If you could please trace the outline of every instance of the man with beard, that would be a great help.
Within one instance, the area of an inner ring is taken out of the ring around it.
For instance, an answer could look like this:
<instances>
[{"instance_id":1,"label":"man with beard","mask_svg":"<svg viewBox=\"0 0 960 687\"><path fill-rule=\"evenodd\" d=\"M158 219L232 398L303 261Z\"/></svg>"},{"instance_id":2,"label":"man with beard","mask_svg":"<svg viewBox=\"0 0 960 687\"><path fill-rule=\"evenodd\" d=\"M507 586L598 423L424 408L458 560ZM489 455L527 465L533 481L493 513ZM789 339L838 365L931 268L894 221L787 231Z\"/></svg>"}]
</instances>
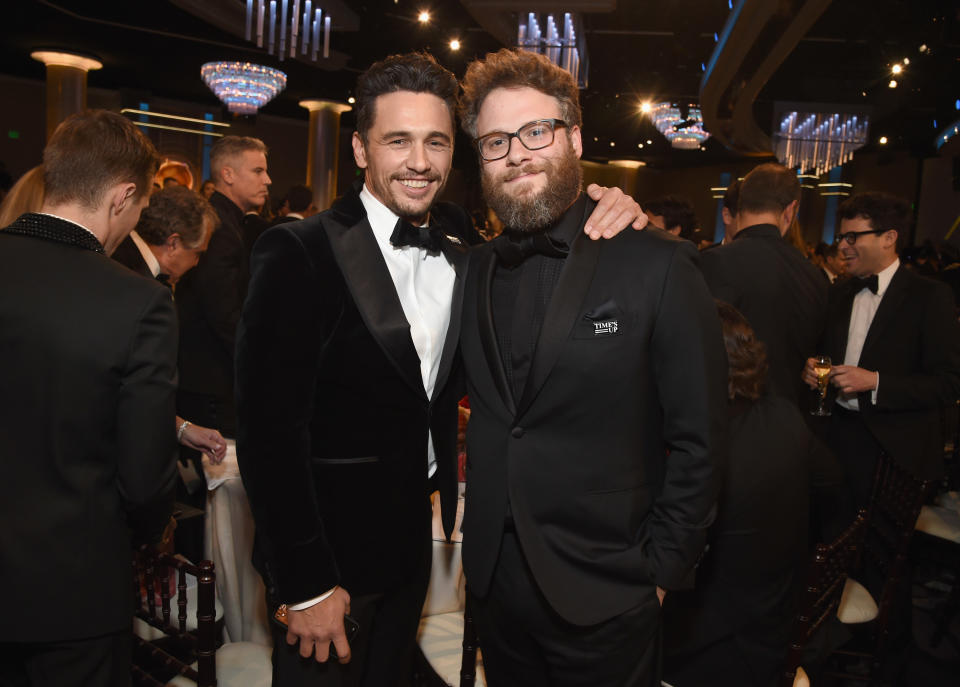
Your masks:
<instances>
[{"instance_id":1,"label":"man with beard","mask_svg":"<svg viewBox=\"0 0 960 687\"><path fill-rule=\"evenodd\" d=\"M430 493L439 488L445 531L451 533L456 509L457 400L464 394L458 346L461 300L471 228L466 212L454 205L434 202L450 174L454 139L454 105L459 87L453 75L426 54L392 56L374 65L359 78L353 151L364 180L326 211L302 221L278 225L263 234L252 255L250 287L237 339L237 397L239 421L239 464L257 527L257 565L265 579L270 613L282 602L289 606L289 631L274 629L274 685L393 685L408 675L431 562ZM637 216L637 205L617 191L606 201L611 211L592 226L595 233L622 228ZM351 647L345 638L344 614L349 612L361 627ZM338 661L328 661L332 641Z\"/></svg>"},{"instance_id":2,"label":"man with beard","mask_svg":"<svg viewBox=\"0 0 960 687\"><path fill-rule=\"evenodd\" d=\"M581 118L577 87L571 75L537 54L502 50L470 65L463 82L462 123L479 151L485 199L505 224L504 234L471 254L464 295L461 343L471 404L471 422L468 429L463 561L489 685L559 686L660 685L660 599L665 590L686 587L703 544L717 490L716 465L725 416L726 364L716 309L697 267L695 246L657 231L626 232L607 242L584 241L580 230L593 205L580 191Z\"/></svg>"}]
</instances>

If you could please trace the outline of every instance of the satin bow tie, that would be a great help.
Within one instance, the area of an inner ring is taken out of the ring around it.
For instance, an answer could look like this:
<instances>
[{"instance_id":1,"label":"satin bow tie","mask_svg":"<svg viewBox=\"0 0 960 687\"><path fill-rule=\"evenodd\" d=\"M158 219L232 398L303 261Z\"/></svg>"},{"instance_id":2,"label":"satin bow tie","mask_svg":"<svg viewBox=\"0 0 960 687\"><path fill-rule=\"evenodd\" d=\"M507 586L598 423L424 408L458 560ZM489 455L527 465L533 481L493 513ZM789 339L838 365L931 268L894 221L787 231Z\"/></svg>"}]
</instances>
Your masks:
<instances>
[{"instance_id":1,"label":"satin bow tie","mask_svg":"<svg viewBox=\"0 0 960 687\"><path fill-rule=\"evenodd\" d=\"M390 243L396 247L411 246L434 252L439 251L442 245L441 237L442 233L438 225L432 224L427 227L418 227L400 218L390 238Z\"/></svg>"},{"instance_id":2,"label":"satin bow tie","mask_svg":"<svg viewBox=\"0 0 960 687\"><path fill-rule=\"evenodd\" d=\"M856 293L865 288L867 288L875 294L877 294L879 285L878 282L878 276L875 274L865 278L854 278L853 281L856 289Z\"/></svg>"},{"instance_id":3,"label":"satin bow tie","mask_svg":"<svg viewBox=\"0 0 960 687\"><path fill-rule=\"evenodd\" d=\"M545 233L538 233L525 235L519 238L505 234L498 237L494 243L494 249L498 257L500 264L511 269L522 263L526 258L536 254L557 258L565 258L569 252L569 248L565 243L553 239Z\"/></svg>"}]
</instances>

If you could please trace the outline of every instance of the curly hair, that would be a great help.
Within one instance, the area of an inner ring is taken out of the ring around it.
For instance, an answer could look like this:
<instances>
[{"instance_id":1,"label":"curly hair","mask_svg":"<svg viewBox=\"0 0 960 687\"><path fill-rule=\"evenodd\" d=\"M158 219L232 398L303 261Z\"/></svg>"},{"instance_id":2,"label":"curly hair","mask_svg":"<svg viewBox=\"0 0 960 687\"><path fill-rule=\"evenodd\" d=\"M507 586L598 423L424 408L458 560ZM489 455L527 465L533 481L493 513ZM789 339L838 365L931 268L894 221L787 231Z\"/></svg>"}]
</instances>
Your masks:
<instances>
[{"instance_id":1,"label":"curly hair","mask_svg":"<svg viewBox=\"0 0 960 687\"><path fill-rule=\"evenodd\" d=\"M908 237L911 219L910 206L906 200L888 193L878 192L862 192L849 197L841 203L838 209L838 215L840 219L853 219L861 217L867 220L873 229L886 231L893 230L897 232L896 246L898 254L902 252Z\"/></svg>"},{"instance_id":2,"label":"curly hair","mask_svg":"<svg viewBox=\"0 0 960 687\"><path fill-rule=\"evenodd\" d=\"M219 223L219 218L210 203L199 194L183 186L170 186L152 194L149 205L143 209L135 230L148 244L162 246L173 233L178 234L186 248L195 249L202 244L208 232L212 231Z\"/></svg>"},{"instance_id":3,"label":"curly hair","mask_svg":"<svg viewBox=\"0 0 960 687\"><path fill-rule=\"evenodd\" d=\"M756 401L763 393L766 381L768 365L765 345L757 337L747 320L736 308L722 301L716 301L728 362L728 396L731 401L738 397Z\"/></svg>"},{"instance_id":4,"label":"curly hair","mask_svg":"<svg viewBox=\"0 0 960 687\"><path fill-rule=\"evenodd\" d=\"M459 110L463 130L472 138L477 138L477 117L484 100L490 92L498 88L517 88L528 87L554 97L559 101L561 116L568 127L581 126L582 120L578 87L572 75L550 61L545 56L526 51L504 48L470 64L461 83L463 89Z\"/></svg>"}]
</instances>

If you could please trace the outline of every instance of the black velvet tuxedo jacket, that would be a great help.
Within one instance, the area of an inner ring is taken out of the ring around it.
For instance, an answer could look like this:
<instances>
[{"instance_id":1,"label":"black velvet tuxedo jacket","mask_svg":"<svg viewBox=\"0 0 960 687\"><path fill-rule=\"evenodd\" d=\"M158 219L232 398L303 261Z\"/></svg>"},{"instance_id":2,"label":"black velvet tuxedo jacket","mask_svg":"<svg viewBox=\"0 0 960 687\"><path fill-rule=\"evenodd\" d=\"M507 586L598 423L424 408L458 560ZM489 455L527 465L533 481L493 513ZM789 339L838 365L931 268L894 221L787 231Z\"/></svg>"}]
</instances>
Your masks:
<instances>
[{"instance_id":1,"label":"black velvet tuxedo jacket","mask_svg":"<svg viewBox=\"0 0 960 687\"><path fill-rule=\"evenodd\" d=\"M174 398L176 379L176 320L169 290L128 270L103 254L93 236L74 224L44 215L25 215L0 234L0 460L4 479L0 481L0 583L4 599L0 622L0 641L47 641L85 638L129 628L133 611L131 587L131 527L138 540L156 538L170 517L175 476Z\"/></svg>"},{"instance_id":2,"label":"black velvet tuxedo jacket","mask_svg":"<svg viewBox=\"0 0 960 687\"><path fill-rule=\"evenodd\" d=\"M858 400L862 419L885 452L919 479L936 479L942 475L943 433L941 423L941 408L950 404L960 395L960 332L955 313L953 296L948 285L916 274L900 264L885 292L866 336L858 367L879 372L879 384L876 406L870 402L870 393L861 394ZM850 319L858 286L853 279L836 284L832 291L827 324L821 349L837 364L844 363Z\"/></svg>"},{"instance_id":3,"label":"black velvet tuxedo jacket","mask_svg":"<svg viewBox=\"0 0 960 687\"><path fill-rule=\"evenodd\" d=\"M430 214L444 229L443 253L457 271L451 318L432 400L426 397L418 358L398 296L356 188L327 211L304 220L273 226L262 235L253 252L251 285L240 325L237 350L238 460L257 528L258 566L276 587L280 601L294 603L312 598L339 584L352 595L379 592L409 578L429 532L427 461L428 431L432 431L446 531L452 531L456 507L456 454L457 402L464 390L457 351L459 308L466 266L466 243L460 236L469 219L459 208L440 203Z\"/></svg>"},{"instance_id":4,"label":"black velvet tuxedo jacket","mask_svg":"<svg viewBox=\"0 0 960 687\"><path fill-rule=\"evenodd\" d=\"M817 354L816 345L823 332L828 298L828 285L816 266L805 259L801 253L783 239L775 225L754 225L738 232L733 242L701 254L701 268L713 296L734 306L745 316L761 341L766 345L769 365L769 390L796 402L809 398L809 391L802 383L800 378L806 359Z\"/></svg>"},{"instance_id":5,"label":"black velvet tuxedo jacket","mask_svg":"<svg viewBox=\"0 0 960 687\"><path fill-rule=\"evenodd\" d=\"M215 405L214 415L194 415L198 422L218 429L228 437L236 437L233 379L236 331L246 292L249 273L249 250L245 242L242 227L243 211L223 194L216 192L209 199L220 220L220 225L212 234L208 247L195 268L187 272L177 284L176 301L181 327L179 357L181 391L208 396Z\"/></svg>"},{"instance_id":6,"label":"black velvet tuxedo jacket","mask_svg":"<svg viewBox=\"0 0 960 687\"><path fill-rule=\"evenodd\" d=\"M684 586L700 553L717 494L725 416L726 362L715 305L696 266L694 245L651 229L638 233L628 229L613 239L593 242L578 232L549 303L522 398L512 397L498 346L491 304L491 285L498 260L490 243L472 251L464 300L461 346L467 372L471 412L468 437L463 561L467 582L478 597L486 595L497 559L509 502L516 531L534 576L550 605L567 621L583 626L600 622L649 600L655 584L670 589ZM595 204L587 203L581 226Z\"/></svg>"}]
</instances>

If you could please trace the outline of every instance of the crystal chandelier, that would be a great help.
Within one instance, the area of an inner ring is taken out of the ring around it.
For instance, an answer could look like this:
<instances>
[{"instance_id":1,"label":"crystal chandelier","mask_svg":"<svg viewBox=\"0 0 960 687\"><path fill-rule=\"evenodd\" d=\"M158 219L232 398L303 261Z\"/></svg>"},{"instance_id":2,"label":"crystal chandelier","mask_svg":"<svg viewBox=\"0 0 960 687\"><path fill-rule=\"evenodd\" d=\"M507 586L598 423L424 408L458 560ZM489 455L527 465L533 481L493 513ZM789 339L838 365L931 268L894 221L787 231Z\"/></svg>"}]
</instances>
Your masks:
<instances>
[{"instance_id":1,"label":"crystal chandelier","mask_svg":"<svg viewBox=\"0 0 960 687\"><path fill-rule=\"evenodd\" d=\"M284 72L269 67L243 62L212 62L202 65L201 76L206 84L227 107L230 112L238 114L251 115L277 95L285 87L287 78Z\"/></svg>"},{"instance_id":2,"label":"crystal chandelier","mask_svg":"<svg viewBox=\"0 0 960 687\"><path fill-rule=\"evenodd\" d=\"M580 88L587 88L586 46L583 40L578 38L577 27L581 22L575 14L567 12L562 15L562 29L553 14L548 14L545 19L546 31L542 30L537 14L530 12L518 22L517 47L523 50L545 55L550 61L572 74Z\"/></svg>"},{"instance_id":3,"label":"crystal chandelier","mask_svg":"<svg viewBox=\"0 0 960 687\"><path fill-rule=\"evenodd\" d=\"M660 102L650 106L648 114L656 127L668 140L675 149L698 149L711 135L703 129L702 113L699 106L688 105L686 116L681 112L681 108L672 102Z\"/></svg>"},{"instance_id":4,"label":"crystal chandelier","mask_svg":"<svg viewBox=\"0 0 960 687\"><path fill-rule=\"evenodd\" d=\"M862 112L831 113L827 112L812 112L778 107L774 136L776 157L785 166L798 169L801 173L811 171L819 175L850 160L856 151L868 142L869 116Z\"/></svg>"},{"instance_id":5,"label":"crystal chandelier","mask_svg":"<svg viewBox=\"0 0 960 687\"><path fill-rule=\"evenodd\" d=\"M324 58L329 58L330 46L331 16L319 7L314 8L312 0L304 0L301 13L301 0L258 0L246 0L246 14L245 35L246 41L252 41L255 34L257 47L263 48L266 35L267 51L282 61L286 55L294 59L299 52L302 56L310 55L311 61L317 61L321 45L321 32L323 37L322 44L322 53Z\"/></svg>"}]
</instances>

